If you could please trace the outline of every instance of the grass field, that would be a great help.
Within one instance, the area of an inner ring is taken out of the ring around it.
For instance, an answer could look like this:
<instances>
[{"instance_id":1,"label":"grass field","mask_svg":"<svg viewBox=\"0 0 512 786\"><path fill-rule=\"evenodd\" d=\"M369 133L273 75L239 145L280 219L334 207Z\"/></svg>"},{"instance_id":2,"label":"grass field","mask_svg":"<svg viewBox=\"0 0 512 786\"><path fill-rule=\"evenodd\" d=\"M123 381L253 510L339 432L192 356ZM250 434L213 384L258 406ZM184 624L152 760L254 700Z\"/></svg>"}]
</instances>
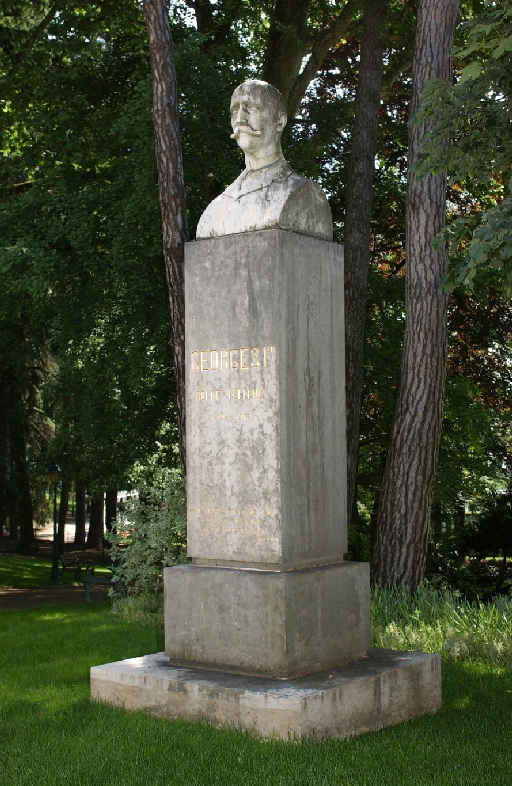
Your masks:
<instances>
[{"instance_id":1,"label":"grass field","mask_svg":"<svg viewBox=\"0 0 512 786\"><path fill-rule=\"evenodd\" d=\"M54 582L51 581L51 560L47 558L5 555L0 555L0 586L15 587L33 587L54 586ZM73 569L68 569L64 573L60 582L64 584L78 584L75 580ZM59 570L62 564L59 561Z\"/></svg>"},{"instance_id":2,"label":"grass field","mask_svg":"<svg viewBox=\"0 0 512 786\"><path fill-rule=\"evenodd\" d=\"M168 721L89 703L88 676L90 666L163 649L161 633L113 618L106 603L90 605L45 606L33 610L0 612L0 786L266 786L509 786L512 782L512 674L503 668L467 663L446 662L443 666L444 705L439 714L361 737L342 741L296 743L253 739L245 734L196 724Z\"/></svg>"}]
</instances>

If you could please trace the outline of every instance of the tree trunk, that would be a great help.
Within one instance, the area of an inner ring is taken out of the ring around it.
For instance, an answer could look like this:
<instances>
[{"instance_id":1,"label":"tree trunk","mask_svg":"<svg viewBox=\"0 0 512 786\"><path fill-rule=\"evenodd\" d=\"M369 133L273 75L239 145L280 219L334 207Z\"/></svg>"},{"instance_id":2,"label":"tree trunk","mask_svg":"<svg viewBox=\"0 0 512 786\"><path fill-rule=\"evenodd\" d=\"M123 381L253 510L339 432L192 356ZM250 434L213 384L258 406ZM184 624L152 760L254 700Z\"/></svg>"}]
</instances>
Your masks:
<instances>
[{"instance_id":1,"label":"tree trunk","mask_svg":"<svg viewBox=\"0 0 512 786\"><path fill-rule=\"evenodd\" d=\"M117 489L110 489L106 491L105 500L105 509L106 527L107 531L115 530L117 518Z\"/></svg>"},{"instance_id":2,"label":"tree trunk","mask_svg":"<svg viewBox=\"0 0 512 786\"><path fill-rule=\"evenodd\" d=\"M85 543L85 485L81 480L77 479L75 481L75 532L74 545L83 547Z\"/></svg>"},{"instance_id":3,"label":"tree trunk","mask_svg":"<svg viewBox=\"0 0 512 786\"><path fill-rule=\"evenodd\" d=\"M364 13L359 72L355 103L355 115L351 138L351 146L346 193L346 211L344 241L345 245L345 317L346 339L347 449L347 507L349 524L356 510L356 487L360 416L363 376L364 339L366 310L368 269L370 258L370 225L373 181L378 132L378 118L382 77L385 27L386 0L367 0Z\"/></svg>"},{"instance_id":4,"label":"tree trunk","mask_svg":"<svg viewBox=\"0 0 512 786\"><path fill-rule=\"evenodd\" d=\"M309 12L311 4L310 0L276 0L269 27L261 77L280 90L286 102L288 117L294 118L309 85L316 75L330 49L338 43L347 33L354 17L363 0L347 0L337 16L331 18L329 26L319 30L311 41L311 31L308 27ZM312 50L301 72L302 61L309 47Z\"/></svg>"},{"instance_id":5,"label":"tree trunk","mask_svg":"<svg viewBox=\"0 0 512 786\"><path fill-rule=\"evenodd\" d=\"M432 240L445 223L446 176L428 176L419 181L409 170L406 201L406 320L399 391L381 492L375 548L372 560L373 580L380 586L401 585L412 593L424 576L430 515L441 431L446 359L447 294L438 290L448 262L445 249L434 250ZM411 116L417 108L426 82L435 78L452 78L450 55L459 0L419 0L412 80ZM424 124L420 126L410 125L408 162L410 167L417 158L420 144L430 127Z\"/></svg>"},{"instance_id":6,"label":"tree trunk","mask_svg":"<svg viewBox=\"0 0 512 786\"><path fill-rule=\"evenodd\" d=\"M70 487L70 481L64 477L62 481L61 492L58 514L58 548L60 553L63 554L65 542L65 532L66 518L68 510Z\"/></svg>"},{"instance_id":7,"label":"tree trunk","mask_svg":"<svg viewBox=\"0 0 512 786\"><path fill-rule=\"evenodd\" d=\"M15 495L17 516L19 531L19 551L26 552L31 549L34 543L33 513L27 457L26 428L24 406L21 397L21 392L16 389L11 405L9 421L9 444L11 459L11 469L12 491Z\"/></svg>"},{"instance_id":8,"label":"tree trunk","mask_svg":"<svg viewBox=\"0 0 512 786\"><path fill-rule=\"evenodd\" d=\"M11 486L11 498L9 508L9 539L16 542L18 539L18 513L17 500L12 488Z\"/></svg>"},{"instance_id":9,"label":"tree trunk","mask_svg":"<svg viewBox=\"0 0 512 786\"><path fill-rule=\"evenodd\" d=\"M2 539L7 521L9 502L9 457L8 434L8 414L9 410L6 379L2 376L0 379L0 539Z\"/></svg>"},{"instance_id":10,"label":"tree trunk","mask_svg":"<svg viewBox=\"0 0 512 786\"><path fill-rule=\"evenodd\" d=\"M261 78L276 87L282 94L286 104L300 70L302 61L307 49L308 31L308 19L310 0L277 0L272 14Z\"/></svg>"},{"instance_id":11,"label":"tree trunk","mask_svg":"<svg viewBox=\"0 0 512 786\"><path fill-rule=\"evenodd\" d=\"M91 500L90 513L90 522L86 548L97 549L101 549L103 546L104 520L104 493L102 492Z\"/></svg>"},{"instance_id":12,"label":"tree trunk","mask_svg":"<svg viewBox=\"0 0 512 786\"><path fill-rule=\"evenodd\" d=\"M143 0L143 6L147 29L153 84L153 118L155 138L155 151L158 174L158 185L163 234L163 249L169 294L170 314L179 438L180 457L185 483L186 479L185 418L185 353L184 276L184 245L188 239L181 145L179 129L178 100L173 57L173 44L165 0Z\"/></svg>"}]
</instances>

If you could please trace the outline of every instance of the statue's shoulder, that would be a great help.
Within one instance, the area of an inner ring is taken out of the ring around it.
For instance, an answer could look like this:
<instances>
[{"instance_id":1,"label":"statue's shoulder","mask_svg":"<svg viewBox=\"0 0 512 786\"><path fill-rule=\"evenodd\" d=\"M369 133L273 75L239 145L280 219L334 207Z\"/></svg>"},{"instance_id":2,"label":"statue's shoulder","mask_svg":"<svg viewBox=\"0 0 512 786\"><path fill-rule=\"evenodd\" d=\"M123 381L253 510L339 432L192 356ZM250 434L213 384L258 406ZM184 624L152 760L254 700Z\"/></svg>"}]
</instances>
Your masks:
<instances>
[{"instance_id":1,"label":"statue's shoulder","mask_svg":"<svg viewBox=\"0 0 512 786\"><path fill-rule=\"evenodd\" d=\"M272 228L280 228L332 241L332 219L329 204L321 187L316 183L297 174L283 158L269 166L256 170L246 169L223 193L210 203L199 221L196 238L202 238Z\"/></svg>"}]
</instances>

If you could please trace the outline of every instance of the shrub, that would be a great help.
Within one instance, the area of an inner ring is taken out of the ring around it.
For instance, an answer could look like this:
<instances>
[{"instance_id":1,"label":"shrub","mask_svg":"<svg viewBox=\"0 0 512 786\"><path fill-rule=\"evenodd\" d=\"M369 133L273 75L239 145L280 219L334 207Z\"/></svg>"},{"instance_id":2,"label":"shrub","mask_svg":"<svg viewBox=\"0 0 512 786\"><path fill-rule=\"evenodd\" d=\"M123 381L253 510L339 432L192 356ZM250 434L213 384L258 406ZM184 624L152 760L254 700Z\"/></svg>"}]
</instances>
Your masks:
<instances>
[{"instance_id":1,"label":"shrub","mask_svg":"<svg viewBox=\"0 0 512 786\"><path fill-rule=\"evenodd\" d=\"M117 526L117 531L108 535L111 546L110 553L116 580L123 583L129 596L143 596L158 595L163 590L163 567L186 562L186 531L185 498L181 475L178 471L165 469L156 472L152 484L140 486L138 497L129 498L125 504L123 513L125 520ZM119 612L122 605L117 600L116 607ZM152 604L147 599L145 607ZM135 608L137 604L131 601L131 606ZM145 604L139 600L139 608Z\"/></svg>"}]
</instances>

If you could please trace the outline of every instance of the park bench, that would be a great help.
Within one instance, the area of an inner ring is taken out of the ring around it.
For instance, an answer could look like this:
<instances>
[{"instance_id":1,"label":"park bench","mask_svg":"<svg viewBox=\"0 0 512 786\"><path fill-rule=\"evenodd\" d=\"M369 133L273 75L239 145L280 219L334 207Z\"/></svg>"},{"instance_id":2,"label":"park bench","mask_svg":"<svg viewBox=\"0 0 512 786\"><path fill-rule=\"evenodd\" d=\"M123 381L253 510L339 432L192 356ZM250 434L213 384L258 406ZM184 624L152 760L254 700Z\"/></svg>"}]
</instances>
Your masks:
<instances>
[{"instance_id":1,"label":"park bench","mask_svg":"<svg viewBox=\"0 0 512 786\"><path fill-rule=\"evenodd\" d=\"M125 588L123 583L114 580L114 574L112 568L102 563L96 562L90 562L85 565L85 571L83 581L85 592L85 602L92 602L90 595L90 589L92 585L102 585L117 586L121 593L122 597L126 596Z\"/></svg>"},{"instance_id":2,"label":"park bench","mask_svg":"<svg viewBox=\"0 0 512 786\"><path fill-rule=\"evenodd\" d=\"M80 578L81 568L87 563L80 563L77 557L75 556L66 557L59 553L58 555L59 561L62 567L59 572L59 579L61 579L65 571L68 570L74 573L75 580L80 582Z\"/></svg>"}]
</instances>

